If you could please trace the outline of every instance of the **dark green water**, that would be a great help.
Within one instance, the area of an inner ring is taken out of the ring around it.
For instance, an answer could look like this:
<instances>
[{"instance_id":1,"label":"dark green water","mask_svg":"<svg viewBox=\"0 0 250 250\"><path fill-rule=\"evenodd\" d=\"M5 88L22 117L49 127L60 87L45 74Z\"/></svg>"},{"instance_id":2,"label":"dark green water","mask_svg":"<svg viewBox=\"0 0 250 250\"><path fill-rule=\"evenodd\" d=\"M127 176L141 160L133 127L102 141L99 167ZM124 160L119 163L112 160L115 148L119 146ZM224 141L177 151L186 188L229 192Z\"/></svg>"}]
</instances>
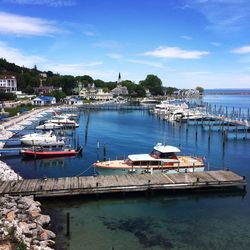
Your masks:
<instances>
[{"instance_id":1,"label":"dark green water","mask_svg":"<svg viewBox=\"0 0 250 250\"><path fill-rule=\"evenodd\" d=\"M87 199L83 197L73 198L68 197L60 200L42 200L43 212L52 215L52 227L57 233L57 249L90 250L103 249L249 249L250 241L250 204L249 193L242 197L242 192L227 191L214 193L161 194L148 199L143 193L141 197L122 197L99 199ZM212 170L220 169L227 167L239 174L244 175L250 180L250 141L229 141L223 146L221 134L214 132L209 142L207 132L203 132L199 127L197 139L195 135L195 128L190 127L188 131L184 127L162 121L144 111L123 112L111 111L90 112L88 134L85 134L87 113L81 113L80 126L77 131L81 144L85 144L85 150L82 158L65 159L58 163L43 161L24 162L18 157L6 158L6 162L25 177L41 177L45 175L49 177L68 176L74 176L82 172L86 175L90 175L95 171L89 167L97 158L96 141L100 140L101 150L104 142L107 146L107 157L112 158L133 153L143 153L150 152L152 148L157 142L161 142L180 147L183 154L197 155L206 157L207 162ZM71 222L71 238L66 238L65 233L66 212L70 212ZM102 149L98 155L102 158Z\"/></svg>"}]
</instances>

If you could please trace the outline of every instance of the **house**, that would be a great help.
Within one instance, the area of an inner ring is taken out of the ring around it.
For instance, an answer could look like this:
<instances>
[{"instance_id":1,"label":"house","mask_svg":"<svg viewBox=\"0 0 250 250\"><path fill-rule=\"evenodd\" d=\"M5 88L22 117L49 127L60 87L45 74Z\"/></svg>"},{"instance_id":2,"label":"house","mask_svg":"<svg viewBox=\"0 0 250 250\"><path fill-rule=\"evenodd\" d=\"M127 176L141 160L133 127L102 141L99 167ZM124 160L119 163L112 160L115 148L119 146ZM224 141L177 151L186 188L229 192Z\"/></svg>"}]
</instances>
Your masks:
<instances>
[{"instance_id":1,"label":"house","mask_svg":"<svg viewBox=\"0 0 250 250\"><path fill-rule=\"evenodd\" d=\"M9 93L18 91L17 90L17 81L15 77L16 76L12 76L4 75L5 76L0 76L0 92Z\"/></svg>"},{"instance_id":2,"label":"house","mask_svg":"<svg viewBox=\"0 0 250 250\"><path fill-rule=\"evenodd\" d=\"M96 95L95 96L95 100L100 101L108 101L113 99L113 95L112 94L108 92L104 92L102 88L98 88L97 91Z\"/></svg>"},{"instance_id":3,"label":"house","mask_svg":"<svg viewBox=\"0 0 250 250\"><path fill-rule=\"evenodd\" d=\"M80 90L79 95L79 96L85 99L87 98L87 96L88 90L84 87Z\"/></svg>"},{"instance_id":4,"label":"house","mask_svg":"<svg viewBox=\"0 0 250 250\"><path fill-rule=\"evenodd\" d=\"M115 96L119 96L121 95L123 96L128 95L128 90L126 86L121 86L123 85L118 84L116 88L115 86L115 88L111 90L111 94Z\"/></svg>"},{"instance_id":5,"label":"house","mask_svg":"<svg viewBox=\"0 0 250 250\"><path fill-rule=\"evenodd\" d=\"M60 88L52 86L43 86L43 85L42 81L43 83L42 79L40 82L40 86L39 87L35 87L33 88L35 93L39 95L46 95L51 93L55 91L59 91L63 89L61 88Z\"/></svg>"},{"instance_id":6,"label":"house","mask_svg":"<svg viewBox=\"0 0 250 250\"><path fill-rule=\"evenodd\" d=\"M56 99L55 97L47 96L39 96L35 98L32 101L32 105L41 106L47 105L51 105L56 104Z\"/></svg>"},{"instance_id":7,"label":"house","mask_svg":"<svg viewBox=\"0 0 250 250\"><path fill-rule=\"evenodd\" d=\"M73 97L69 98L65 98L64 101L66 104L73 105L82 105L83 104L83 100L81 98L77 97Z\"/></svg>"},{"instance_id":8,"label":"house","mask_svg":"<svg viewBox=\"0 0 250 250\"><path fill-rule=\"evenodd\" d=\"M198 97L200 94L198 90L194 89L179 89L181 90L174 91L174 94L178 96L187 97Z\"/></svg>"},{"instance_id":9,"label":"house","mask_svg":"<svg viewBox=\"0 0 250 250\"><path fill-rule=\"evenodd\" d=\"M108 92L104 92L102 88L96 88L95 84L93 83L91 84L89 84L87 88L83 87L79 93L79 96L85 99L93 100L104 101L110 100L113 99L113 94Z\"/></svg>"}]
</instances>

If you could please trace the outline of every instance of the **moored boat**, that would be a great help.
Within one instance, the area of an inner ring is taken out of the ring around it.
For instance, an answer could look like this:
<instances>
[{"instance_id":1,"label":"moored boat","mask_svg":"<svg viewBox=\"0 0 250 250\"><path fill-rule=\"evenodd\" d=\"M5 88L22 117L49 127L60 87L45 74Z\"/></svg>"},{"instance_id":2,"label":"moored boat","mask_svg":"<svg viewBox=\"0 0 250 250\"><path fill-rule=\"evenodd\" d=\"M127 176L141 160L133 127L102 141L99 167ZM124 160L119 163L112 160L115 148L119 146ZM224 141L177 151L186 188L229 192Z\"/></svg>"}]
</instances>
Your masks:
<instances>
[{"instance_id":1,"label":"moored boat","mask_svg":"<svg viewBox=\"0 0 250 250\"><path fill-rule=\"evenodd\" d=\"M190 172L197 172L204 171L205 166L202 158L191 156L178 156L175 154L180 152L179 148L173 146L165 145L158 143L150 154L138 154L128 155L128 158L124 160L102 161L101 162L97 161L94 165L99 173L102 174L141 173L166 172L167 173Z\"/></svg>"},{"instance_id":2,"label":"moored boat","mask_svg":"<svg viewBox=\"0 0 250 250\"><path fill-rule=\"evenodd\" d=\"M63 125L49 122L47 123L45 123L41 125L36 126L36 129L39 130L52 130L59 129L63 128Z\"/></svg>"},{"instance_id":3,"label":"moored boat","mask_svg":"<svg viewBox=\"0 0 250 250\"><path fill-rule=\"evenodd\" d=\"M21 143L26 145L33 146L62 146L65 144L63 140L59 140L55 134L51 131L48 133L43 133L45 134L39 133L34 133L25 135L20 139Z\"/></svg>"},{"instance_id":4,"label":"moored boat","mask_svg":"<svg viewBox=\"0 0 250 250\"><path fill-rule=\"evenodd\" d=\"M66 118L62 118L64 119L52 119L47 122L52 123L62 125L65 127L70 127L72 128L79 127L79 124L77 123L73 120Z\"/></svg>"},{"instance_id":5,"label":"moored boat","mask_svg":"<svg viewBox=\"0 0 250 250\"><path fill-rule=\"evenodd\" d=\"M66 157L75 156L81 153L82 153L83 148L81 146L76 149L64 148L56 148L58 149L48 148L38 147L23 149L21 151L22 156L26 158L45 158L62 157Z\"/></svg>"}]
</instances>

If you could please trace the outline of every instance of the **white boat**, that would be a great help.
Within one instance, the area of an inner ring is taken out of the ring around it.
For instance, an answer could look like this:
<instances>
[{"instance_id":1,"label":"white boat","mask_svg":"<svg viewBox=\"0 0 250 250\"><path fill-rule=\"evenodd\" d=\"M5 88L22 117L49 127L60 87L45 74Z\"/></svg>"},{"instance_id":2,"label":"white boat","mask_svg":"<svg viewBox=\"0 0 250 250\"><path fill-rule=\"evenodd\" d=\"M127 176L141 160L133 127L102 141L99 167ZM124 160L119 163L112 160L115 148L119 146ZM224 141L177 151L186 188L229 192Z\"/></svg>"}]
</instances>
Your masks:
<instances>
[{"instance_id":1,"label":"white boat","mask_svg":"<svg viewBox=\"0 0 250 250\"><path fill-rule=\"evenodd\" d=\"M25 120L20 122L19 121L19 125L26 126L32 125L32 122L27 120Z\"/></svg>"},{"instance_id":2,"label":"white boat","mask_svg":"<svg viewBox=\"0 0 250 250\"><path fill-rule=\"evenodd\" d=\"M48 133L43 133L45 134L38 133L34 133L25 135L20 139L21 143L26 145L33 146L62 146L65 144L63 140L58 140L57 136L51 131Z\"/></svg>"},{"instance_id":3,"label":"white boat","mask_svg":"<svg viewBox=\"0 0 250 250\"><path fill-rule=\"evenodd\" d=\"M143 98L140 102L140 104L155 104L159 103L159 101L154 99L147 98Z\"/></svg>"},{"instance_id":4,"label":"white boat","mask_svg":"<svg viewBox=\"0 0 250 250\"><path fill-rule=\"evenodd\" d=\"M59 129L63 128L63 125L49 122L44 124L43 124L36 127L37 130L52 130Z\"/></svg>"},{"instance_id":5,"label":"white boat","mask_svg":"<svg viewBox=\"0 0 250 250\"><path fill-rule=\"evenodd\" d=\"M128 155L128 158L124 160L102 161L102 162L97 161L94 165L97 169L99 173L104 174L118 174L125 173L123 174L132 173L144 173L163 172L168 173L191 172L197 172L204 171L205 166L202 158L195 157L191 156L178 156L175 154L180 152L180 149L176 147L167 145L163 145L160 143L158 143L150 154L136 154Z\"/></svg>"},{"instance_id":6,"label":"white boat","mask_svg":"<svg viewBox=\"0 0 250 250\"><path fill-rule=\"evenodd\" d=\"M52 123L62 125L65 127L79 127L79 124L77 123L73 120L71 120L67 118L62 118L64 119L52 119L47 122Z\"/></svg>"},{"instance_id":7,"label":"white boat","mask_svg":"<svg viewBox=\"0 0 250 250\"><path fill-rule=\"evenodd\" d=\"M53 119L62 119L60 120L67 119L71 119L78 118L78 115L76 114L55 114L57 115L53 116Z\"/></svg>"}]
</instances>

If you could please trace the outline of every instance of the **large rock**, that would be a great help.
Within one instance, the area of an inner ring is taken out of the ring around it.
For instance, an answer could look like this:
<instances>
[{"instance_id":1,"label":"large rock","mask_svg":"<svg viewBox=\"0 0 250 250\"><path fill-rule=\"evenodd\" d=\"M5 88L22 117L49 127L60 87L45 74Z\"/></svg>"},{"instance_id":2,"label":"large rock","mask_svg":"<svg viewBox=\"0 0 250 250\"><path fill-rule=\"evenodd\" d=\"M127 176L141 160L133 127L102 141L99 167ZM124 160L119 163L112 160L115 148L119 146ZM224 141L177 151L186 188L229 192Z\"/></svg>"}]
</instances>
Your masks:
<instances>
[{"instance_id":1,"label":"large rock","mask_svg":"<svg viewBox=\"0 0 250 250\"><path fill-rule=\"evenodd\" d=\"M56 236L53 232L45 229L43 229L40 233L39 237L41 241L48 241L46 240L54 239Z\"/></svg>"},{"instance_id":2,"label":"large rock","mask_svg":"<svg viewBox=\"0 0 250 250\"><path fill-rule=\"evenodd\" d=\"M10 222L12 222L15 218L16 216L14 211L11 211L6 214L6 219Z\"/></svg>"},{"instance_id":3,"label":"large rock","mask_svg":"<svg viewBox=\"0 0 250 250\"><path fill-rule=\"evenodd\" d=\"M36 222L41 225L44 225L49 224L50 220L50 216L46 215L40 215L40 216L36 218Z\"/></svg>"}]
</instances>

